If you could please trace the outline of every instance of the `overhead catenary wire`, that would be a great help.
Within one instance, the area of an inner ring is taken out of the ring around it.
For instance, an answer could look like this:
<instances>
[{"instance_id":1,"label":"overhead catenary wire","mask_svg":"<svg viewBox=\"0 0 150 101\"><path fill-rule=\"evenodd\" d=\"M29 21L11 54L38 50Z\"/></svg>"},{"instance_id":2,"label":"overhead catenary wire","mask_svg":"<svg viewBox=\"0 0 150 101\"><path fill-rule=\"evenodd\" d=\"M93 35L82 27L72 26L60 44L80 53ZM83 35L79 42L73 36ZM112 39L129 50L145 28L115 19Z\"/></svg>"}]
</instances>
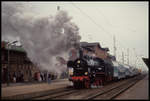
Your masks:
<instances>
[{"instance_id":1,"label":"overhead catenary wire","mask_svg":"<svg viewBox=\"0 0 150 101\"><path fill-rule=\"evenodd\" d=\"M98 27L98 30L99 30L99 28L104 31L111 39L113 39L113 36L114 34L111 33L106 30L100 25L90 16L74 3L72 2L70 4L73 5L74 8L78 9L82 15L83 15L88 18L93 23ZM129 48L129 47L126 47L126 45L124 45L120 40L118 40L118 38L115 38L117 42L115 43L118 44L118 45L116 45L117 47L116 48L120 47L123 51ZM105 19L108 20L109 23L112 26L112 24L110 23L110 21L106 18ZM101 12L101 14L103 14L104 17L107 17ZM97 9L95 9L100 12L100 10ZM125 48L125 49L122 49L122 48ZM99 14L99 13L98 13ZM118 32L118 31L117 31ZM125 41L124 41L125 42ZM119 46L118 46L119 45ZM137 57L137 56L136 56ZM128 59L127 60L128 60Z\"/></svg>"},{"instance_id":2,"label":"overhead catenary wire","mask_svg":"<svg viewBox=\"0 0 150 101\"><path fill-rule=\"evenodd\" d=\"M106 30L94 20L93 19L93 18L86 13L79 7L74 3L72 2L69 4L71 4L76 8L85 16L93 23L99 28L104 31L107 35L109 35L110 38L113 39L113 34L109 32ZM129 48L125 46L127 45L124 45L121 41L116 38L117 41L119 41L119 46L122 46L119 48L123 48L123 47L127 49ZM110 25L111 24L112 25L110 22L110 21L108 21ZM106 20L108 20L107 18Z\"/></svg>"},{"instance_id":3,"label":"overhead catenary wire","mask_svg":"<svg viewBox=\"0 0 150 101\"><path fill-rule=\"evenodd\" d=\"M108 24L112 26L113 24L112 25L108 19L101 10L97 8L96 11L97 9L99 15L101 12L101 16L102 14L106 20ZM123 45L121 41L120 44L120 45L125 47L124 43ZM115 40L119 41L116 37Z\"/></svg>"},{"instance_id":4,"label":"overhead catenary wire","mask_svg":"<svg viewBox=\"0 0 150 101\"><path fill-rule=\"evenodd\" d=\"M136 52L135 48L133 48L136 58L135 62L135 66L136 66L138 59L142 60L143 61L142 59L143 58L138 58L142 56L139 56Z\"/></svg>"},{"instance_id":5,"label":"overhead catenary wire","mask_svg":"<svg viewBox=\"0 0 150 101\"><path fill-rule=\"evenodd\" d=\"M99 28L103 30L112 40L113 36L112 34L109 33L111 32L106 31L103 27L95 22L92 17L91 17L80 8L75 4L74 3L70 3L76 8L85 16L91 21ZM122 45L121 44L121 46L122 46Z\"/></svg>"},{"instance_id":6,"label":"overhead catenary wire","mask_svg":"<svg viewBox=\"0 0 150 101\"><path fill-rule=\"evenodd\" d=\"M76 8L84 15L90 20L99 28L103 30L108 36L109 34L109 36L112 40L113 36L110 32L109 32L104 29L101 25L97 24L98 23L94 21L93 18L86 13L74 3L72 2L71 4ZM120 45L123 46L125 46L121 43L120 41ZM118 40L117 39L117 41L118 41Z\"/></svg>"},{"instance_id":7,"label":"overhead catenary wire","mask_svg":"<svg viewBox=\"0 0 150 101\"><path fill-rule=\"evenodd\" d=\"M100 25L95 22L92 17L91 17L82 10L80 9L82 8L80 8L76 5L74 3L70 3L76 8L84 15L94 23L94 24L105 32L106 32L106 34L110 35L108 36L112 38L112 35L107 31Z\"/></svg>"}]
</instances>

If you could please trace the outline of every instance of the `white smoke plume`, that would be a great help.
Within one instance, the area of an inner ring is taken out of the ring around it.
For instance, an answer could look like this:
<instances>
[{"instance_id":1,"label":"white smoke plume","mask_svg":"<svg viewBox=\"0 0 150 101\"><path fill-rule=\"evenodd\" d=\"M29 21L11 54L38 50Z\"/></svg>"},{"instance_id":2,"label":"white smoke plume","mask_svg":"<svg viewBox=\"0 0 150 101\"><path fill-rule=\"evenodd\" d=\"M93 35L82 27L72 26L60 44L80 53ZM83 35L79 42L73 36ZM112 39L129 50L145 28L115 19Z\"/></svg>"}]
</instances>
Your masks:
<instances>
[{"instance_id":1,"label":"white smoke plume","mask_svg":"<svg viewBox=\"0 0 150 101\"><path fill-rule=\"evenodd\" d=\"M19 37L20 41L27 53L30 60L36 63L40 64L40 68L44 70L59 72L59 73L63 71L64 69L55 64L57 63L56 58L57 56L61 56L65 58L65 60L68 56L68 52L69 48L76 44L78 44L81 38L79 34L79 28L72 22L71 21L71 17L69 17L67 12L63 11L58 11L58 13L54 16L45 17L41 18L35 18L34 16L30 16L28 17L24 15L26 15L22 10L24 6L17 3L3 3L2 6L2 39L9 40L9 39Z\"/></svg>"}]
</instances>

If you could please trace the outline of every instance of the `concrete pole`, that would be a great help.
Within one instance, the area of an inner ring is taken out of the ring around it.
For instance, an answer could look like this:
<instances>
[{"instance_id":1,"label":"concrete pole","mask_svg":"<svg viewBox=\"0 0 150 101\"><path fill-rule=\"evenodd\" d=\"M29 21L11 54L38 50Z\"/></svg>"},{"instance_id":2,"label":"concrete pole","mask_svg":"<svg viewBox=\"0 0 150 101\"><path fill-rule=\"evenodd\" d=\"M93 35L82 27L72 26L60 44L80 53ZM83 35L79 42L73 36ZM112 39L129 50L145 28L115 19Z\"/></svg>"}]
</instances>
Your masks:
<instances>
[{"instance_id":1,"label":"concrete pole","mask_svg":"<svg viewBox=\"0 0 150 101\"><path fill-rule=\"evenodd\" d=\"M128 66L129 64L129 48L127 49L128 55Z\"/></svg>"},{"instance_id":2,"label":"concrete pole","mask_svg":"<svg viewBox=\"0 0 150 101\"><path fill-rule=\"evenodd\" d=\"M114 55L117 61L116 52L116 43L115 36L113 37L114 45Z\"/></svg>"},{"instance_id":3,"label":"concrete pole","mask_svg":"<svg viewBox=\"0 0 150 101\"><path fill-rule=\"evenodd\" d=\"M124 53L122 51L122 62L124 65Z\"/></svg>"}]
</instances>

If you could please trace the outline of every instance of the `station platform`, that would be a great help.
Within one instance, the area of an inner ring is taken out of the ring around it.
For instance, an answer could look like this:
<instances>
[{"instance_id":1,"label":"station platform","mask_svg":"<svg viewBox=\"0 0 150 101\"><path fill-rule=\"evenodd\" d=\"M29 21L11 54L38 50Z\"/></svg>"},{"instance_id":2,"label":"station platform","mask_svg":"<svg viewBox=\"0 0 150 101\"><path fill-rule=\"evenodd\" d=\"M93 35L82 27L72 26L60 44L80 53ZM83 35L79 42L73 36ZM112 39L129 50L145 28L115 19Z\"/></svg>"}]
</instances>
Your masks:
<instances>
[{"instance_id":1,"label":"station platform","mask_svg":"<svg viewBox=\"0 0 150 101\"><path fill-rule=\"evenodd\" d=\"M2 85L1 91L2 95L1 93L1 98L4 99L13 97L17 96L21 97L21 95L23 99L23 97L26 98L24 97L28 98L28 96L34 96L34 95L42 93L46 91L59 88L66 87L66 85L69 85L69 83L68 79L60 79L56 80L50 82L52 83L49 84L45 82L45 83L29 84L24 85L26 84L13 84L11 85L10 83L10 86Z\"/></svg>"},{"instance_id":2,"label":"station platform","mask_svg":"<svg viewBox=\"0 0 150 101\"><path fill-rule=\"evenodd\" d=\"M68 79L58 79L60 80L55 80L50 83L51 84L45 83L29 84L28 85L22 84L14 85L10 86L6 86L2 85L4 86L1 88L2 95L1 93L1 99L5 99L7 98L11 99L13 97L14 99L14 97L18 98L19 96L19 99L23 99L33 97L44 93L48 93L46 92L54 89L66 87L70 85L70 81L69 83ZM138 82L133 86L127 90L123 93L121 94L116 98L114 99L119 100L131 100L129 99L134 100L148 100L149 98L149 76L147 75L146 77Z\"/></svg>"},{"instance_id":3,"label":"station platform","mask_svg":"<svg viewBox=\"0 0 150 101\"><path fill-rule=\"evenodd\" d=\"M127 100L131 99L132 100L148 100L149 98L149 76L147 75L146 77L138 82L133 86L127 90L123 93L119 95L116 99L117 100L125 100L123 99Z\"/></svg>"}]
</instances>

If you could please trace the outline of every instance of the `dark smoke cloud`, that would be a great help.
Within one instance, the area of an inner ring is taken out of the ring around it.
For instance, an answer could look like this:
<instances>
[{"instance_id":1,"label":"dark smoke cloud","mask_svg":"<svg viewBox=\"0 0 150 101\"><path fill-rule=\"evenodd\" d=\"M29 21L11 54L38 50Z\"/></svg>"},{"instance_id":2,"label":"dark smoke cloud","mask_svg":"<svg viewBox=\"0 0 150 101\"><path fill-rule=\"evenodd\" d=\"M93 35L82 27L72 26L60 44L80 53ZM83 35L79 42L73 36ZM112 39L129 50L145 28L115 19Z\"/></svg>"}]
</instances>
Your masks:
<instances>
[{"instance_id":1,"label":"dark smoke cloud","mask_svg":"<svg viewBox=\"0 0 150 101\"><path fill-rule=\"evenodd\" d=\"M38 18L36 18L33 16L27 17L25 12L23 12L24 5L23 4L15 3L2 3L2 39L8 39L6 40L12 39L18 37L20 38L21 43L28 54L28 57L35 63L36 63L40 64L40 69L45 69L51 71L59 72L59 73L63 70L60 66L56 65L57 61L56 60L56 56L61 56L67 58L68 50L74 45L78 44L81 38L79 34L79 29L75 23L71 22L72 17L69 17L67 12L63 11L58 11L58 13L54 16Z\"/></svg>"}]
</instances>

